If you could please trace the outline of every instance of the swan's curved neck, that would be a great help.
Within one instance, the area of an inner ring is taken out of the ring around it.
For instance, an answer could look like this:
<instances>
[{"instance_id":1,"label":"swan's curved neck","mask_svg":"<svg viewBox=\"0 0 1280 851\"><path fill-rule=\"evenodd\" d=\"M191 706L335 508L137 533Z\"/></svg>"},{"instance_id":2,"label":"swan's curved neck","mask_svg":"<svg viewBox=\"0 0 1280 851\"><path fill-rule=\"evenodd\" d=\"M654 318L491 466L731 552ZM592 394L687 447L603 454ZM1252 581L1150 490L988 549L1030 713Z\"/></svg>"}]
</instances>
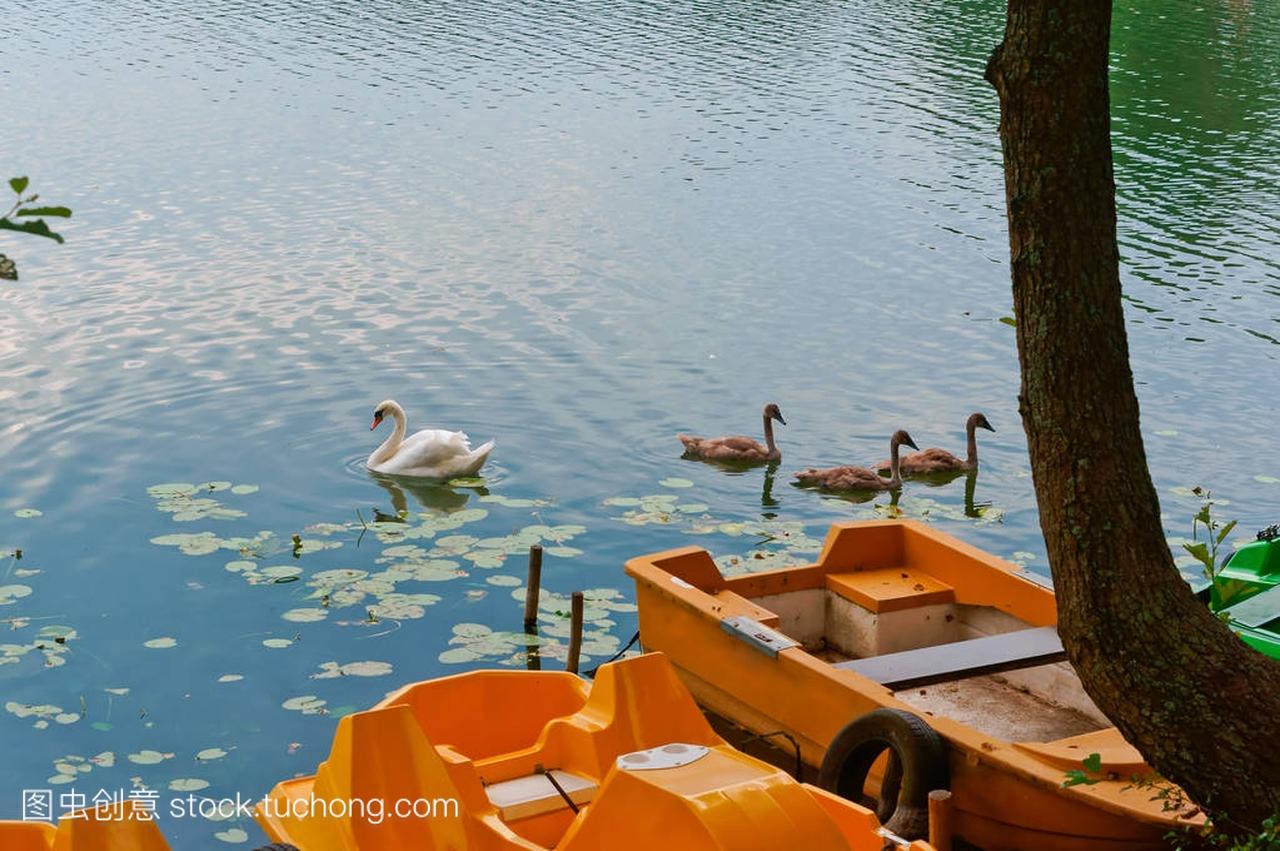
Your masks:
<instances>
[{"instance_id":1,"label":"swan's curved neck","mask_svg":"<svg viewBox=\"0 0 1280 851\"><path fill-rule=\"evenodd\" d=\"M978 461L976 434L976 423L971 421L967 425L967 448L966 465L971 469L976 469Z\"/></svg>"},{"instance_id":2,"label":"swan's curved neck","mask_svg":"<svg viewBox=\"0 0 1280 851\"><path fill-rule=\"evenodd\" d=\"M899 442L895 439L891 439L890 450L890 477L889 482L890 488L895 489L901 485L900 468L900 457Z\"/></svg>"},{"instance_id":3,"label":"swan's curved neck","mask_svg":"<svg viewBox=\"0 0 1280 851\"><path fill-rule=\"evenodd\" d=\"M406 417L402 409L397 406L389 408L389 412L394 420L394 428L392 432L373 454L371 458L371 463L381 463L393 456L403 441L406 433L407 427Z\"/></svg>"},{"instance_id":4,"label":"swan's curved neck","mask_svg":"<svg viewBox=\"0 0 1280 851\"><path fill-rule=\"evenodd\" d=\"M766 413L763 420L763 428L766 446L770 454L776 453L778 451L776 446L773 428L772 420Z\"/></svg>"}]
</instances>

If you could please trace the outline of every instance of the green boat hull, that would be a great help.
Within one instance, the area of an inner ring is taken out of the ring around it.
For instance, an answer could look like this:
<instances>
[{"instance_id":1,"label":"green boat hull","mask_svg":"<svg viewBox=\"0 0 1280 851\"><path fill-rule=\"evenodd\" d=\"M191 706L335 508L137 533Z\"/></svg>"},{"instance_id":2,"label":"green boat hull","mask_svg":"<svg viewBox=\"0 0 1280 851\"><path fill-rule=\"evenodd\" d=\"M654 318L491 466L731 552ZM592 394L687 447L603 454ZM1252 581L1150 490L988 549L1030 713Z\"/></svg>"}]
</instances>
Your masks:
<instances>
[{"instance_id":1,"label":"green boat hull","mask_svg":"<svg viewBox=\"0 0 1280 851\"><path fill-rule=\"evenodd\" d=\"M1280 529L1273 527L1258 533L1258 539L1239 548L1215 577L1210 593L1210 605L1217 612L1226 614L1229 626L1250 646L1272 658L1280 660Z\"/></svg>"}]
</instances>

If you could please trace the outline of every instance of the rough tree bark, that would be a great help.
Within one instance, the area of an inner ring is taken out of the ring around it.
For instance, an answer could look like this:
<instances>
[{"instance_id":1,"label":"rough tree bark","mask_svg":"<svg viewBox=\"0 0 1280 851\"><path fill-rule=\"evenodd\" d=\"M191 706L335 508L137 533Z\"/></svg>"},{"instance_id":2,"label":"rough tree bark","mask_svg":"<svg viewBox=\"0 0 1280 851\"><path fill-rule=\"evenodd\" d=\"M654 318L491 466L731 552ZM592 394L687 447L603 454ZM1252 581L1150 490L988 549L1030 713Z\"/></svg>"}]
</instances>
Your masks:
<instances>
[{"instance_id":1,"label":"rough tree bark","mask_svg":"<svg viewBox=\"0 0 1280 851\"><path fill-rule=\"evenodd\" d=\"M1280 810L1280 665L1247 647L1195 599L1176 570L1162 528L1157 497L1146 464L1121 303L1108 93L1111 0L1009 0L1005 36L988 61L987 76L1000 99L1017 344L1022 370L1020 409L1027 438L1042 527L1059 604L1059 632L1088 693L1156 770L1182 787L1201 808L1229 816L1232 831L1254 827Z\"/></svg>"}]
</instances>

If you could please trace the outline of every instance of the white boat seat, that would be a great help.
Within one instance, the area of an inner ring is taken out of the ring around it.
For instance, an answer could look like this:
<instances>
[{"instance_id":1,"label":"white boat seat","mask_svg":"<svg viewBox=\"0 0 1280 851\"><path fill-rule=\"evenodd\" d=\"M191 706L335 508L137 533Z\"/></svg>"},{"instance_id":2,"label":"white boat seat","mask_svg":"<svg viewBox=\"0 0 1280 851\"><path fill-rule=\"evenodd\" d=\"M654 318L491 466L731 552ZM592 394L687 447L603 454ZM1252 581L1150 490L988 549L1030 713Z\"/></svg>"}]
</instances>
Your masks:
<instances>
[{"instance_id":1,"label":"white boat seat","mask_svg":"<svg viewBox=\"0 0 1280 851\"><path fill-rule=\"evenodd\" d=\"M1259 628L1273 620L1280 618L1280 584L1226 609L1232 620L1250 628Z\"/></svg>"},{"instance_id":2,"label":"white boat seat","mask_svg":"<svg viewBox=\"0 0 1280 851\"><path fill-rule=\"evenodd\" d=\"M568 807L566 800L544 774L532 774L491 784L484 787L490 803L497 807L503 820L510 822ZM584 805L592 801L599 785L591 779L553 768L550 773L575 805Z\"/></svg>"},{"instance_id":3,"label":"white boat seat","mask_svg":"<svg viewBox=\"0 0 1280 851\"><path fill-rule=\"evenodd\" d=\"M895 691L977 676L1065 661L1066 655L1055 627L1049 626L1016 631L837 663L835 667L856 672Z\"/></svg>"}]
</instances>

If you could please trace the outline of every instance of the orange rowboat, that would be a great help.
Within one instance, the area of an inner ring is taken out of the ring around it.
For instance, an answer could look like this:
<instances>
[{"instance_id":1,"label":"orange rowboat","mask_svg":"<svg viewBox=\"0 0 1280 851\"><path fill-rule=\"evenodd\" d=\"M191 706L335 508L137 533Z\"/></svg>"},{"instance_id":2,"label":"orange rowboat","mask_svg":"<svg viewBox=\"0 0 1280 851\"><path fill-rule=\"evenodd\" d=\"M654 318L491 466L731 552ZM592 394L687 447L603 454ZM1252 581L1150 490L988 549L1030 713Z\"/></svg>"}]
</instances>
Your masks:
<instances>
[{"instance_id":1,"label":"orange rowboat","mask_svg":"<svg viewBox=\"0 0 1280 851\"><path fill-rule=\"evenodd\" d=\"M626 569L636 582L643 646L666 653L691 691L703 706L756 733L783 731L796 737L804 762L821 767L819 785L856 798L870 795L887 827L904 835L924 835L925 795L941 784L951 788L955 835L990 851L1162 850L1167 831L1199 822L1194 809L1174 806L1181 792L1154 779L1152 771L1087 697L1057 638L1053 591L1023 577L1014 566L915 521L868 521L833 525L817 564L725 578L704 549L689 547L632 559ZM1089 782L1064 788L1068 771Z\"/></svg>"}]
</instances>

